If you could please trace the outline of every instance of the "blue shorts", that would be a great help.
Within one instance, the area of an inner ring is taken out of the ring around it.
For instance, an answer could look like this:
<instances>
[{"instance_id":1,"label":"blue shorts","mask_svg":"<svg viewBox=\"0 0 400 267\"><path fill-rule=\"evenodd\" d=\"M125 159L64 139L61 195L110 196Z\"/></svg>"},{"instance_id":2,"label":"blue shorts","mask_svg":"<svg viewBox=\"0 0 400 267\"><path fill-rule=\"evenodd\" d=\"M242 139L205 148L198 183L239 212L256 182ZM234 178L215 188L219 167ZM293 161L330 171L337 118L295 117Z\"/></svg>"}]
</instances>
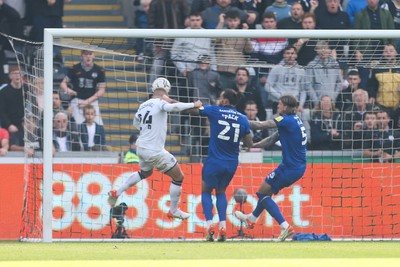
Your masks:
<instances>
[{"instance_id":1,"label":"blue shorts","mask_svg":"<svg viewBox=\"0 0 400 267\"><path fill-rule=\"evenodd\" d=\"M276 169L269 174L265 179L265 182L269 184L271 186L273 194L277 194L280 190L293 184L303 176L306 169L305 167L293 170L295 169L288 169L281 165L279 165Z\"/></svg>"},{"instance_id":2,"label":"blue shorts","mask_svg":"<svg viewBox=\"0 0 400 267\"><path fill-rule=\"evenodd\" d=\"M227 187L232 179L237 169L238 165L238 161L222 161L220 160L207 158L204 164L202 171L202 179L205 183L208 188L222 189Z\"/></svg>"}]
</instances>

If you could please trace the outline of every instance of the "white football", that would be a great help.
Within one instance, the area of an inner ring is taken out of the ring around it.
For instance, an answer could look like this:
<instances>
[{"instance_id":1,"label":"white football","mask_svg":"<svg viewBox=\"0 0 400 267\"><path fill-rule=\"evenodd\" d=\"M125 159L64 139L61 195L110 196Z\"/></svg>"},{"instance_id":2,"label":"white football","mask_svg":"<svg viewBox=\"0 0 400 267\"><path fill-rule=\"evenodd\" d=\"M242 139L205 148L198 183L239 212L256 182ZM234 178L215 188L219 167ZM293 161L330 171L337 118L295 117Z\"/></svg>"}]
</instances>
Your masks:
<instances>
[{"instance_id":1,"label":"white football","mask_svg":"<svg viewBox=\"0 0 400 267\"><path fill-rule=\"evenodd\" d=\"M154 80L154 82L152 84L152 89L153 93L156 89L164 89L168 94L171 88L170 82L165 78L161 77Z\"/></svg>"}]
</instances>

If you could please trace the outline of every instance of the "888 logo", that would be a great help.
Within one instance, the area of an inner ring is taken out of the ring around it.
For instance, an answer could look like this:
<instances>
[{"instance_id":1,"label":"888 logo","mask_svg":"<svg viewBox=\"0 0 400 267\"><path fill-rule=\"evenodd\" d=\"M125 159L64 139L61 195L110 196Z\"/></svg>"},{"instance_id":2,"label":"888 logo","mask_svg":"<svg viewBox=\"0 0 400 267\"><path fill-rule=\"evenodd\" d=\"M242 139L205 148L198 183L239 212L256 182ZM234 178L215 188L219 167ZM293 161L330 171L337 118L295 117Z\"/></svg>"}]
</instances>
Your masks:
<instances>
[{"instance_id":1,"label":"888 logo","mask_svg":"<svg viewBox=\"0 0 400 267\"><path fill-rule=\"evenodd\" d=\"M87 230L100 230L108 225L110 218L110 206L107 200L109 191L122 185L123 181L133 174L130 172L122 173L116 179L113 186L108 176L99 172L92 172L86 173L75 180L70 174L63 172L54 172L53 177L53 230L62 230L71 227L75 221ZM124 193L118 200L118 202L125 202L129 208L135 210L135 217L126 217L126 223L130 229L140 228L145 224L149 217L149 208L145 201L149 194L149 183L145 180L135 186L134 194L128 194Z\"/></svg>"}]
</instances>

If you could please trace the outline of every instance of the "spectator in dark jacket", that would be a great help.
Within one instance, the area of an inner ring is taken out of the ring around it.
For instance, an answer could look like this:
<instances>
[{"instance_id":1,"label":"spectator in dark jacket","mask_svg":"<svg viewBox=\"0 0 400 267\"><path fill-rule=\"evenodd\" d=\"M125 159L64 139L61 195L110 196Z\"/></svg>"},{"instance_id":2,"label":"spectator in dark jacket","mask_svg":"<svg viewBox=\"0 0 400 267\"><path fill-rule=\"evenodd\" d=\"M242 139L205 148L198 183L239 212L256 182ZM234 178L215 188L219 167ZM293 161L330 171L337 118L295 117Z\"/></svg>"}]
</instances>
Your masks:
<instances>
[{"instance_id":1,"label":"spectator in dark jacket","mask_svg":"<svg viewBox=\"0 0 400 267\"><path fill-rule=\"evenodd\" d=\"M257 89L252 87L249 82L250 77L249 72L246 68L242 67L238 67L236 71L235 78L236 84L233 89L238 92L241 92L243 96L242 98L236 106L237 110L243 114L244 114L245 104L248 100L253 100L257 105L258 110L257 117L262 121L266 119L266 112L260 95Z\"/></svg>"},{"instance_id":2,"label":"spectator in dark jacket","mask_svg":"<svg viewBox=\"0 0 400 267\"><path fill-rule=\"evenodd\" d=\"M393 18L390 12L387 10L380 8L379 0L367 0L368 4L366 8L365 8L355 15L353 28L356 29L390 29L395 29L394 24ZM365 59L369 59L371 58L375 59L379 58L381 54L375 51L380 51L384 50L380 46L394 41L392 40L384 39L376 42L372 42L369 40L363 40L353 45L356 49L362 53Z\"/></svg>"},{"instance_id":3,"label":"spectator in dark jacket","mask_svg":"<svg viewBox=\"0 0 400 267\"><path fill-rule=\"evenodd\" d=\"M33 27L31 33L31 37L34 41L43 42L44 36L43 30L46 28L62 28L63 26L62 18L64 15L64 3L68 3L73 0L31 0L34 2L31 6L32 8L31 12L33 13Z\"/></svg>"},{"instance_id":4,"label":"spectator in dark jacket","mask_svg":"<svg viewBox=\"0 0 400 267\"><path fill-rule=\"evenodd\" d=\"M21 73L18 66L11 66L9 71L9 75L10 83L1 90L0 91L0 119L2 128L4 128L8 130L10 134L23 130L22 125L25 111L24 110L23 84L22 79Z\"/></svg>"},{"instance_id":5,"label":"spectator in dark jacket","mask_svg":"<svg viewBox=\"0 0 400 267\"><path fill-rule=\"evenodd\" d=\"M377 112L376 119L376 123L377 129L371 132L371 136L366 136L363 145L363 154L364 158L369 158L376 162L392 162L396 159L400 159L400 133L397 129L393 129L389 124L391 119L387 112L382 110Z\"/></svg>"},{"instance_id":6,"label":"spectator in dark jacket","mask_svg":"<svg viewBox=\"0 0 400 267\"><path fill-rule=\"evenodd\" d=\"M240 13L240 17L241 23L246 23L250 26L254 23L257 17L255 13L247 12L240 9L236 7L231 5L232 1L230 0L216 0L216 4L207 8L201 13L203 18L203 27L206 29L215 29L220 21L219 16L222 14L224 14L230 10L235 10Z\"/></svg>"},{"instance_id":7,"label":"spectator in dark jacket","mask_svg":"<svg viewBox=\"0 0 400 267\"><path fill-rule=\"evenodd\" d=\"M5 0L0 0L0 32L4 34L9 35L14 37L23 38L23 22L18 12L12 7L3 2ZM3 66L6 64L5 54L5 50L12 50L11 46L7 38L0 34L0 85L7 82L7 78L4 72Z\"/></svg>"},{"instance_id":8,"label":"spectator in dark jacket","mask_svg":"<svg viewBox=\"0 0 400 267\"><path fill-rule=\"evenodd\" d=\"M63 112L58 112L55 116L53 120L53 155L54 152L77 151L81 151L81 144L80 139L78 133L71 130L69 126L70 125L67 114Z\"/></svg>"}]
</instances>

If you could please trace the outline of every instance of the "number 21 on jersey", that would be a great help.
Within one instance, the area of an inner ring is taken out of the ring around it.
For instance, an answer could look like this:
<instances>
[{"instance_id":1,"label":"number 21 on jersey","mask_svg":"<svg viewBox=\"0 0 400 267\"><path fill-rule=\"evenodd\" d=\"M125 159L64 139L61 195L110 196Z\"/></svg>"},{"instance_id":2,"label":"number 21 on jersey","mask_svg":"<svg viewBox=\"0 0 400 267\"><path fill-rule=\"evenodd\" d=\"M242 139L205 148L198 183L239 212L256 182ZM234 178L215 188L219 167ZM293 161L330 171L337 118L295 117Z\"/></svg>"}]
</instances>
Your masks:
<instances>
[{"instance_id":1,"label":"number 21 on jersey","mask_svg":"<svg viewBox=\"0 0 400 267\"><path fill-rule=\"evenodd\" d=\"M224 140L229 141L231 138L230 134L229 136L229 132L233 127L234 132L233 137L233 142L238 142L239 138L240 128L240 124L236 123L234 123L230 124L229 122L222 120L218 120L218 124L224 126L224 129L218 134L218 138Z\"/></svg>"}]
</instances>

